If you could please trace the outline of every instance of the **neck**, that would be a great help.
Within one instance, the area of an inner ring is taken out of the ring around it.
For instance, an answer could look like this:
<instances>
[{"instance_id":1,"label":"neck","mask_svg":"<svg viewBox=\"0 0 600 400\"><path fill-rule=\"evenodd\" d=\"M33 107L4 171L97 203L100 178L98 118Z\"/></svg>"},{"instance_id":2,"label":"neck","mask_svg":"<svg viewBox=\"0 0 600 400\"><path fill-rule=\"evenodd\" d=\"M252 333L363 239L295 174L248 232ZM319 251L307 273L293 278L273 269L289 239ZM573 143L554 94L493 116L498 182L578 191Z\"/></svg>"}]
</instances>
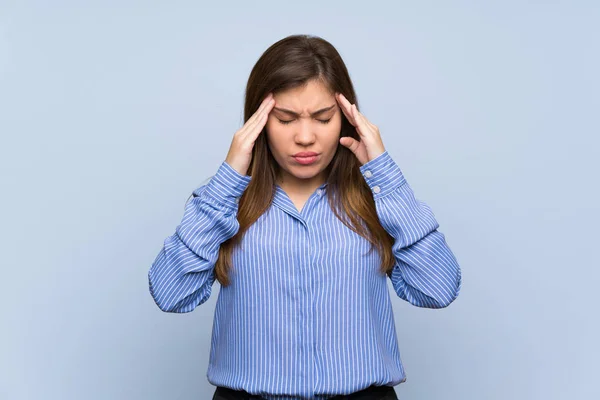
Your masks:
<instances>
[{"instance_id":1,"label":"neck","mask_svg":"<svg viewBox=\"0 0 600 400\"><path fill-rule=\"evenodd\" d=\"M306 194L314 192L317 188L326 182L326 180L323 174L320 174L312 178L304 179L294 177L287 174L283 175L279 174L281 175L276 179L277 186L278 185L288 193L302 194Z\"/></svg>"}]
</instances>

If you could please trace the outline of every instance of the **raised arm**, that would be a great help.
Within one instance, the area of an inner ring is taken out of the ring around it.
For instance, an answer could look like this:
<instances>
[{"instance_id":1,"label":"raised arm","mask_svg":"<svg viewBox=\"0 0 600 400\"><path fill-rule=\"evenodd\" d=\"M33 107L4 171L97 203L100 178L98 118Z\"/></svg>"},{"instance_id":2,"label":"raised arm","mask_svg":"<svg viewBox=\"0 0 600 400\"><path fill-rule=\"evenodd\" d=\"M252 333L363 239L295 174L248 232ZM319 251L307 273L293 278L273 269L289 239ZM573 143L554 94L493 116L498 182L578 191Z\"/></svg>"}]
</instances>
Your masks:
<instances>
[{"instance_id":1,"label":"raised arm","mask_svg":"<svg viewBox=\"0 0 600 400\"><path fill-rule=\"evenodd\" d=\"M383 154L364 164L360 168L362 174L372 191L380 222L384 228L395 240L392 248L397 262L389 276L395 291L399 297L418 307L429 308L445 308L456 299L461 289L461 269L443 234L437 230L439 226L430 207L416 198L399 167L386 150Z\"/></svg>"},{"instance_id":2,"label":"raised arm","mask_svg":"<svg viewBox=\"0 0 600 400\"><path fill-rule=\"evenodd\" d=\"M242 175L224 161L216 173L208 183L194 190L193 197L186 203L183 219L176 228L175 233L164 240L164 244L148 272L149 290L156 304L162 311L176 313L190 312L209 298L215 278L214 269L221 244L236 234L239 228L237 217L238 204L237 200L243 193L250 181L250 176Z\"/></svg>"}]
</instances>

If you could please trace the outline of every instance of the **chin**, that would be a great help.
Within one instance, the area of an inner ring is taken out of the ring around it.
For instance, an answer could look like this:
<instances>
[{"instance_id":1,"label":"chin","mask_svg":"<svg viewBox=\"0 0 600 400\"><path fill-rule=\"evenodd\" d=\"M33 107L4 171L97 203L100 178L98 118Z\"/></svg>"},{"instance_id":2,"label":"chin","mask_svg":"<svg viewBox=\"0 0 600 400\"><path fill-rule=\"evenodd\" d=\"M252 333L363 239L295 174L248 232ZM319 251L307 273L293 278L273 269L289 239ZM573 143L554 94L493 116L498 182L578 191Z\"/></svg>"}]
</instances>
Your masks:
<instances>
[{"instance_id":1,"label":"chin","mask_svg":"<svg viewBox=\"0 0 600 400\"><path fill-rule=\"evenodd\" d=\"M317 166L306 168L308 167L296 168L295 168L291 171L294 176L300 179L309 179L314 177L323 171Z\"/></svg>"}]
</instances>

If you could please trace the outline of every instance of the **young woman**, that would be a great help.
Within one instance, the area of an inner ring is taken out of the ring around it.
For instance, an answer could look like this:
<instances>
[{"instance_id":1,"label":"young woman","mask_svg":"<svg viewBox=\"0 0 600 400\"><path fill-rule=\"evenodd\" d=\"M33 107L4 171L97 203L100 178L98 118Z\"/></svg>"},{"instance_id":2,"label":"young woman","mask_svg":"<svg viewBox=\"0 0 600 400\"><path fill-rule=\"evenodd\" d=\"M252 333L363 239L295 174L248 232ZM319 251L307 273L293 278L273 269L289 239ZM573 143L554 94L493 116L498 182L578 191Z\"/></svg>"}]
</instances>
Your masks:
<instances>
[{"instance_id":1,"label":"young woman","mask_svg":"<svg viewBox=\"0 0 600 400\"><path fill-rule=\"evenodd\" d=\"M251 72L246 88L244 126L234 134L227 156L209 182L194 190L175 233L168 237L148 273L150 291L158 307L165 312L187 313L208 300L215 280L222 284L216 305L207 378L217 388L212 399L397 399L393 386L406 380L398 346L387 282L388 277L398 296L419 308L445 308L458 296L461 286L461 270L429 206L417 199L402 172L385 148L378 128L358 110L356 96L348 71L335 47L321 38L297 34L278 41L264 52Z\"/></svg>"}]
</instances>

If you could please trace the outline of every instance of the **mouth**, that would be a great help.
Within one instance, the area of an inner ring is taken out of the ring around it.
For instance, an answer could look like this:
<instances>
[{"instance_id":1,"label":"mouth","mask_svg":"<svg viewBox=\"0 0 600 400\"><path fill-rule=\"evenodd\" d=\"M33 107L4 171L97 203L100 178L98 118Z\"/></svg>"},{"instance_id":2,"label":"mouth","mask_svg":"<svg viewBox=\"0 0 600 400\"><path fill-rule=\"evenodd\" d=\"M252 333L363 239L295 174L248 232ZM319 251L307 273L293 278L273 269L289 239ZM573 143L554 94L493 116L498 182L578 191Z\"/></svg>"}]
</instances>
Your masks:
<instances>
[{"instance_id":1,"label":"mouth","mask_svg":"<svg viewBox=\"0 0 600 400\"><path fill-rule=\"evenodd\" d=\"M303 165L307 165L315 163L318 159L320 155L320 154L312 152L304 152L300 153L295 154L297 155L292 156L299 164Z\"/></svg>"}]
</instances>

